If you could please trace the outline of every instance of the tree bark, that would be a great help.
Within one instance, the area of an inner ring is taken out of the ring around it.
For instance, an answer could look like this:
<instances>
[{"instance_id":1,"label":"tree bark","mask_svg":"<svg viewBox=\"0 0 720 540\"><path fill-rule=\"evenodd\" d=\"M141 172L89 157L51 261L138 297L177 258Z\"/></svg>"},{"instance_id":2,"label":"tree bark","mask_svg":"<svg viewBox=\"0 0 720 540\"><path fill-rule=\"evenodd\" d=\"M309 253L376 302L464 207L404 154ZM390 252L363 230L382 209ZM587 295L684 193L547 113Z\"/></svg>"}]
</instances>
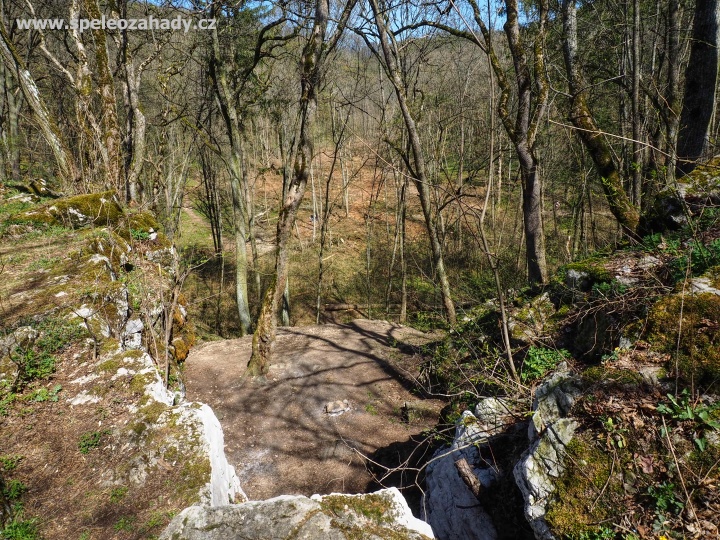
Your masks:
<instances>
[{"instance_id":1,"label":"tree bark","mask_svg":"<svg viewBox=\"0 0 720 540\"><path fill-rule=\"evenodd\" d=\"M642 120L640 116L640 91L641 69L641 33L640 0L633 0L633 16L631 45L632 51L632 87L631 91L632 123L632 192L632 201L636 207L641 208L642 190L643 150L640 140L642 136Z\"/></svg>"},{"instance_id":2,"label":"tree bark","mask_svg":"<svg viewBox=\"0 0 720 540\"><path fill-rule=\"evenodd\" d=\"M3 137L5 142L7 157L11 178L15 181L19 181L21 177L20 160L20 143L19 139L20 135L19 125L20 113L23 101L22 93L16 94L14 90L17 86L12 81L9 71L4 64L0 64L1 75L0 76L0 82L2 90L2 95L7 107L7 117L6 126L3 126Z\"/></svg>"},{"instance_id":3,"label":"tree bark","mask_svg":"<svg viewBox=\"0 0 720 540\"><path fill-rule=\"evenodd\" d=\"M454 462L454 464L460 477L476 498L478 500L482 492L482 485L474 473L471 466L470 466L465 458L463 458Z\"/></svg>"},{"instance_id":4,"label":"tree bark","mask_svg":"<svg viewBox=\"0 0 720 540\"><path fill-rule=\"evenodd\" d=\"M522 186L523 233L526 239L526 263L529 283L546 283L548 279L545 251L544 226L542 216L542 181L536 149L537 132L547 106L549 87L545 67L544 42L547 29L548 0L539 1L539 22L532 53L533 58L531 71L526 46L521 37L519 17L519 8L517 0L506 0L507 17L504 28L513 62L518 96L517 110L513 121L509 107L512 88L493 46L493 34L484 21L476 0L469 0L475 20L482 33L484 43L479 42L474 35L464 36L479 45L487 55L501 91L497 106L498 114L518 156ZM533 72L536 86L533 90Z\"/></svg>"},{"instance_id":5,"label":"tree bark","mask_svg":"<svg viewBox=\"0 0 720 540\"><path fill-rule=\"evenodd\" d=\"M601 178L602 186L611 211L624 230L633 236L639 223L639 213L628 197L624 189L622 178L613 159L612 149L597 126L587 103L587 91L584 85L577 62L577 29L575 0L563 0L563 49L569 85L571 106L570 119L577 131L577 135L588 151Z\"/></svg>"},{"instance_id":6,"label":"tree bark","mask_svg":"<svg viewBox=\"0 0 720 540\"><path fill-rule=\"evenodd\" d=\"M252 322L249 309L248 290L248 265L246 245L247 238L246 233L247 216L245 195L248 191L242 183L247 179L243 173L243 152L242 135L239 117L233 101L227 78L226 67L221 55L218 34L216 28L212 33L213 46L210 67L210 72L213 82L230 143L230 155L227 160L231 186L236 255L236 301L240 325L240 335L247 335L251 330Z\"/></svg>"},{"instance_id":7,"label":"tree bark","mask_svg":"<svg viewBox=\"0 0 720 540\"><path fill-rule=\"evenodd\" d=\"M668 50L667 54L668 68L668 79L666 96L665 100L667 104L663 113L666 135L666 151L668 155L666 166L669 181L673 181L676 165L676 158L675 151L677 139L677 133L680 119L681 105L679 92L680 70L680 0L669 0L667 29L668 35Z\"/></svg>"},{"instance_id":8,"label":"tree bark","mask_svg":"<svg viewBox=\"0 0 720 540\"><path fill-rule=\"evenodd\" d=\"M698 159L702 156L706 143L709 125L714 109L718 67L718 0L697 0L695 10L689 63L685 72L685 86L677 145L677 164L676 173L678 177L691 172L696 167Z\"/></svg>"},{"instance_id":9,"label":"tree bark","mask_svg":"<svg viewBox=\"0 0 720 540\"><path fill-rule=\"evenodd\" d=\"M101 106L101 115L103 127L101 144L107 153L106 174L105 181L119 192L123 192L124 176L122 172L121 145L121 137L117 113L117 103L115 98L113 77L109 63L105 29L98 28L91 30L95 44L95 67L97 74ZM91 19L100 20L101 16L98 0L84 0L85 8L88 15Z\"/></svg>"},{"instance_id":10,"label":"tree bark","mask_svg":"<svg viewBox=\"0 0 720 540\"><path fill-rule=\"evenodd\" d=\"M44 139L50 148L55 158L61 178L68 184L74 184L80 179L74 159L41 97L37 86L32 76L20 58L14 46L10 41L4 24L0 20L0 54L7 69L14 74L19 84L23 95L42 134Z\"/></svg>"}]
</instances>

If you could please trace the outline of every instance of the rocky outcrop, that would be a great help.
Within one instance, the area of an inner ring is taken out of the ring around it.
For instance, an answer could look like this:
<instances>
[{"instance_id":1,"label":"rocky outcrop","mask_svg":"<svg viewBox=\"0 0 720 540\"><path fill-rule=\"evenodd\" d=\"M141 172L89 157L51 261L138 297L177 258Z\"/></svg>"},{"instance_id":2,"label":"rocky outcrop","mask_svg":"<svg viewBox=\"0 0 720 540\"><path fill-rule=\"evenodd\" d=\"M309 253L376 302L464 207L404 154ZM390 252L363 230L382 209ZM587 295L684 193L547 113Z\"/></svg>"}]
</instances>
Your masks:
<instances>
[{"instance_id":1,"label":"rocky outcrop","mask_svg":"<svg viewBox=\"0 0 720 540\"><path fill-rule=\"evenodd\" d=\"M489 438L503 430L504 421L509 415L509 408L505 403L494 398L489 398L480 403L476 409L477 417L469 411L464 412L456 427L456 432L453 444L449 447L440 448L433 457L427 468L426 479L427 488L423 503L424 518L432 527L439 540L494 540L497 536L495 528L489 515L478 502L477 498L459 475L455 463L463 459L468 463L483 488L489 488L496 479L496 471L483 461L480 455L479 446L487 444Z\"/></svg>"},{"instance_id":2,"label":"rocky outcrop","mask_svg":"<svg viewBox=\"0 0 720 540\"><path fill-rule=\"evenodd\" d=\"M127 213L109 194L93 194L58 200L13 216L27 227L13 236L19 254L35 242L27 233L52 236L46 257L36 261L18 255L19 264L4 274L6 313L19 315L5 323L0 341L0 414L11 420L4 425L1 444L5 453L23 456L20 473L29 477L27 502L43 520L43 536L50 538L76 538L91 527L105 538L117 537L116 523L136 522L147 537L160 532L173 510L194 504L217 506L247 501L234 469L225 458L222 428L209 406L185 401L178 365L195 339L180 295L176 294L176 254L151 215ZM17 435L24 432L22 409L32 405L34 414L46 418L31 439ZM52 476L38 476L36 470L56 471ZM31 499L40 484L43 497ZM161 251L165 255L161 263L154 262ZM67 475L72 478L72 490L68 490ZM80 492L93 496L72 498Z\"/></svg>"},{"instance_id":3,"label":"rocky outcrop","mask_svg":"<svg viewBox=\"0 0 720 540\"><path fill-rule=\"evenodd\" d=\"M51 203L22 213L14 217L17 219L59 225L67 225L73 227L81 227L87 225L107 225L115 223L123 216L124 212L113 192L109 192L87 194L55 200Z\"/></svg>"},{"instance_id":4,"label":"rocky outcrop","mask_svg":"<svg viewBox=\"0 0 720 540\"><path fill-rule=\"evenodd\" d=\"M242 504L213 507L194 506L181 511L160 536L160 540L222 540L240 538L247 540L261 540L295 538L299 539L348 540L392 539L423 540L434 538L432 530L427 524L413 517L405 500L397 489L391 488L371 494L359 495L345 495L335 494L309 497L299 496L282 496L264 501L255 501Z\"/></svg>"},{"instance_id":5,"label":"rocky outcrop","mask_svg":"<svg viewBox=\"0 0 720 540\"><path fill-rule=\"evenodd\" d=\"M525 501L525 515L538 540L550 540L554 538L544 518L554 490L555 483L565 469L566 446L572 438L577 427L577 422L567 416L571 408L581 391L579 379L571 375L566 366L562 366L559 370L541 384L536 390L533 405L533 414L528 430L530 446L514 469L514 476Z\"/></svg>"},{"instance_id":6,"label":"rocky outcrop","mask_svg":"<svg viewBox=\"0 0 720 540\"><path fill-rule=\"evenodd\" d=\"M545 293L533 299L524 306L520 308L514 308L511 312L508 323L508 328L511 338L515 341L525 344L533 344L540 341L548 335L550 328L549 322L551 317L555 314L555 309L548 293Z\"/></svg>"},{"instance_id":7,"label":"rocky outcrop","mask_svg":"<svg viewBox=\"0 0 720 540\"><path fill-rule=\"evenodd\" d=\"M460 475L456 463L464 459L470 465L472 472L482 485L481 500L487 502L495 496L494 490L505 479L504 472L483 459L480 450L514 429L517 420L510 403L500 398L485 398L478 403L474 412L465 411L456 426L456 434L452 446L438 449L427 469L427 490L424 500L425 516L439 540L492 540L497 538L496 525ZM556 372L539 385L535 392L533 404L533 414L528 426L528 448L514 464L513 477L522 495L525 515L537 539L549 540L553 537L544 518L557 482L565 469L566 446L572 438L578 423L568 416L575 401L581 394L581 379L571 374L564 362ZM503 451L495 447L492 452Z\"/></svg>"}]
</instances>

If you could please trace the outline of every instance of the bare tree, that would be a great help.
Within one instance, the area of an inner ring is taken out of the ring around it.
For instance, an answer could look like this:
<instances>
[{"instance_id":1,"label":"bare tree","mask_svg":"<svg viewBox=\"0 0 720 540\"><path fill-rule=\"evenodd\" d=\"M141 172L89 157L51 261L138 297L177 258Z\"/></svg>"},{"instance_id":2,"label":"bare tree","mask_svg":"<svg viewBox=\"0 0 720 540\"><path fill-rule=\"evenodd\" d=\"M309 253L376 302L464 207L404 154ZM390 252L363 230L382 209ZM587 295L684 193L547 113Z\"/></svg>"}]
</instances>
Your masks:
<instances>
[{"instance_id":1,"label":"bare tree","mask_svg":"<svg viewBox=\"0 0 720 540\"><path fill-rule=\"evenodd\" d=\"M562 6L563 16L563 49L571 102L570 119L576 129L577 135L588 151L600 176L603 189L612 213L626 232L634 235L639 223L639 213L626 194L619 169L614 160L612 150L603 133L598 127L587 103L587 87L583 80L578 63L578 51L577 24L575 0L563 0Z\"/></svg>"},{"instance_id":2,"label":"bare tree","mask_svg":"<svg viewBox=\"0 0 720 540\"><path fill-rule=\"evenodd\" d=\"M9 38L4 22L0 19L0 54L7 70L13 74L19 84L22 94L30 109L33 117L44 139L50 148L55 158L61 178L68 184L75 184L79 179L78 168L67 143L62 136L41 95L34 79L25 65Z\"/></svg>"},{"instance_id":3,"label":"bare tree","mask_svg":"<svg viewBox=\"0 0 720 540\"><path fill-rule=\"evenodd\" d=\"M418 192L427 232L429 237L433 261L440 284L443 305L448 322L453 326L456 322L456 314L444 261L442 245L438 231L437 216L431 201L431 186L418 128L409 107L405 89L398 66L399 54L393 35L388 26L385 6L381 7L377 0L370 0L370 4L373 14L373 18L380 44L383 66L394 90L408 135L412 158L412 163L407 159L406 163Z\"/></svg>"},{"instance_id":4,"label":"bare tree","mask_svg":"<svg viewBox=\"0 0 720 540\"><path fill-rule=\"evenodd\" d=\"M300 64L301 91L298 118L297 151L294 162L293 174L283 201L276 230L275 267L273 279L264 296L256 329L253 336L252 352L247 371L250 376L266 375L270 365L272 346L275 340L277 325L277 315L288 274L288 246L297 210L302 199L309 179L309 171L313 156L313 142L311 130L316 114L318 93L322 82L326 59L336 46L343 32L357 0L350 0L344 5L343 10L335 26L335 32L328 38L326 34L329 22L329 0L315 0L313 28L303 48Z\"/></svg>"},{"instance_id":5,"label":"bare tree","mask_svg":"<svg viewBox=\"0 0 720 540\"><path fill-rule=\"evenodd\" d=\"M227 68L220 51L220 44L217 29L212 30L212 43L210 63L210 72L213 82L230 143L228 162L228 168L230 175L236 255L236 294L237 306L240 322L241 336L250 332L252 322L249 309L247 280L248 274L248 267L246 243L247 239L246 231L247 223L246 177L243 168L243 151L241 123L235 104L234 96L229 86Z\"/></svg>"},{"instance_id":6,"label":"bare tree","mask_svg":"<svg viewBox=\"0 0 720 540\"><path fill-rule=\"evenodd\" d=\"M718 75L718 25L719 17L717 0L697 0L696 4L689 61L685 74L685 85L677 146L677 176L692 172L706 145L708 130L715 106L716 86Z\"/></svg>"}]
</instances>

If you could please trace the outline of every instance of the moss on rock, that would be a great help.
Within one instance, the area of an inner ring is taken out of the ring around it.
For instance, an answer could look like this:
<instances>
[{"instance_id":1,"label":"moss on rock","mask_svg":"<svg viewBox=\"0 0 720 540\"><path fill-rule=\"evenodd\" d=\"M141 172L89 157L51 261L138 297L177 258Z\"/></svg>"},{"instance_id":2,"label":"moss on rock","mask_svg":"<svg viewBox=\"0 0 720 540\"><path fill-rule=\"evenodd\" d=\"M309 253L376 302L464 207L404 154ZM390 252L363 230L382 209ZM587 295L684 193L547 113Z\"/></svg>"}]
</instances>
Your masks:
<instances>
[{"instance_id":1,"label":"moss on rock","mask_svg":"<svg viewBox=\"0 0 720 540\"><path fill-rule=\"evenodd\" d=\"M59 199L38 208L20 213L14 216L13 220L45 224L62 225L68 225L74 227L80 227L88 225L107 225L116 223L125 214L112 191L100 192Z\"/></svg>"},{"instance_id":2,"label":"moss on rock","mask_svg":"<svg viewBox=\"0 0 720 540\"><path fill-rule=\"evenodd\" d=\"M720 377L720 333L716 330L720 322L720 296L708 293L693 295L674 295L662 298L652 307L647 320L647 340L657 348L672 355L670 370L674 370L676 361L679 374L687 381L693 381L718 387Z\"/></svg>"},{"instance_id":3,"label":"moss on rock","mask_svg":"<svg viewBox=\"0 0 720 540\"><path fill-rule=\"evenodd\" d=\"M609 505L606 500L597 496L604 491L615 492L621 489L621 479L619 475L611 477L613 457L602 451L596 446L580 437L576 437L567 446L567 468L558 480L555 493L546 515L546 519L552 530L559 537L573 537L594 531L598 524L611 519L618 510Z\"/></svg>"}]
</instances>

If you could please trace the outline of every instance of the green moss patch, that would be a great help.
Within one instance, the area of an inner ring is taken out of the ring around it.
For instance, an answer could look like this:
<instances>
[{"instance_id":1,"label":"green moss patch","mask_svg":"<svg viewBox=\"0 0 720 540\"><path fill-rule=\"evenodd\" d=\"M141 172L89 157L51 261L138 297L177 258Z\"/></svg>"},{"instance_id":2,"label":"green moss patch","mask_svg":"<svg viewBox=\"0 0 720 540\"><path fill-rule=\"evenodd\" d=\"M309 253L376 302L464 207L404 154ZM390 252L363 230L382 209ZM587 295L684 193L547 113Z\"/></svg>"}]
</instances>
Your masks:
<instances>
[{"instance_id":1,"label":"green moss patch","mask_svg":"<svg viewBox=\"0 0 720 540\"><path fill-rule=\"evenodd\" d=\"M574 537L597 530L598 525L612 519L619 510L615 505L608 504L607 496L601 498L600 495L606 491L610 494L617 493L622 490L622 477L613 469L612 457L581 437L576 437L567 446L566 470L556 484L555 495L546 515L547 522L559 537Z\"/></svg>"},{"instance_id":2,"label":"green moss patch","mask_svg":"<svg viewBox=\"0 0 720 540\"><path fill-rule=\"evenodd\" d=\"M88 225L106 225L115 223L125 214L111 190L106 192L88 194L55 200L38 208L17 214L12 218L17 221L21 221L77 227Z\"/></svg>"},{"instance_id":3,"label":"green moss patch","mask_svg":"<svg viewBox=\"0 0 720 540\"><path fill-rule=\"evenodd\" d=\"M720 322L720 297L709 292L697 295L675 295L663 298L654 305L648 317L647 340L657 348L672 355L671 363L668 367L668 371L674 371L676 361L679 375L688 382L693 381L717 388L720 380L720 333L716 330Z\"/></svg>"}]
</instances>

